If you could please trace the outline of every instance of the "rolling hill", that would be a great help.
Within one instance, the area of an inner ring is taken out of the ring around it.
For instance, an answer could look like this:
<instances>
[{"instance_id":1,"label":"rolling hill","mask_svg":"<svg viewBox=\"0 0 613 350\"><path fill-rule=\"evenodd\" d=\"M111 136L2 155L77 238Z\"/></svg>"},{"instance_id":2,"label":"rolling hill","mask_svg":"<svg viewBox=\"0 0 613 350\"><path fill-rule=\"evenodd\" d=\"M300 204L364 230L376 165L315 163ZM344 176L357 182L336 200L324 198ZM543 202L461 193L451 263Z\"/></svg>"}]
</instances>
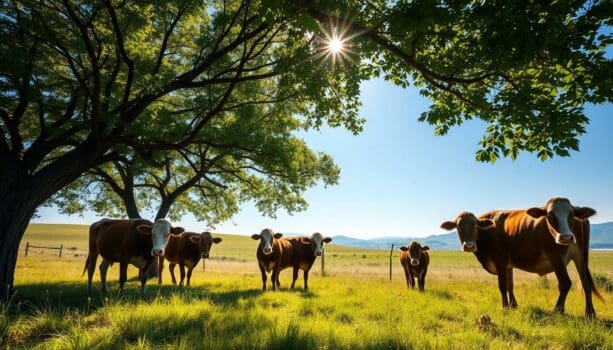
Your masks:
<instances>
[{"instance_id":1,"label":"rolling hill","mask_svg":"<svg viewBox=\"0 0 613 350\"><path fill-rule=\"evenodd\" d=\"M335 244L353 247L357 247L371 249L389 249L393 243L395 248L401 246L413 240L416 240L423 244L427 245L434 250L460 250L460 245L456 230L448 233L439 235L432 235L425 237L382 237L370 239L358 239L341 235L333 236L333 241ZM613 222L606 222L608 223L591 224L590 249L613 249Z\"/></svg>"}]
</instances>

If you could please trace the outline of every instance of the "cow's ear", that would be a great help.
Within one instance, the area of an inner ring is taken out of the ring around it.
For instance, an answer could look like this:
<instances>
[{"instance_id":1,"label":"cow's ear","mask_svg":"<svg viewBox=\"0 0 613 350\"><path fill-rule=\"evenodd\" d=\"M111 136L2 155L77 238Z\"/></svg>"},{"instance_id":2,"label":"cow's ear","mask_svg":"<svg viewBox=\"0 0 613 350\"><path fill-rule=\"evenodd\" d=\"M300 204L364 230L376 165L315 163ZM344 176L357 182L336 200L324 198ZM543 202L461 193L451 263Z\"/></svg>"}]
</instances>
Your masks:
<instances>
[{"instance_id":1,"label":"cow's ear","mask_svg":"<svg viewBox=\"0 0 613 350\"><path fill-rule=\"evenodd\" d=\"M423 247L422 245L422 250L425 250L423 251L428 250L431 248L429 246L425 245Z\"/></svg>"},{"instance_id":2,"label":"cow's ear","mask_svg":"<svg viewBox=\"0 0 613 350\"><path fill-rule=\"evenodd\" d=\"M478 227L483 230L486 230L491 229L495 227L495 224L493 220L489 219L479 219L477 222Z\"/></svg>"},{"instance_id":3,"label":"cow's ear","mask_svg":"<svg viewBox=\"0 0 613 350\"><path fill-rule=\"evenodd\" d=\"M137 232L144 235L148 235L151 234L152 226L146 225L140 225L136 227L137 231Z\"/></svg>"},{"instance_id":4,"label":"cow's ear","mask_svg":"<svg viewBox=\"0 0 613 350\"><path fill-rule=\"evenodd\" d=\"M222 242L222 238L216 237L217 238L213 238L213 242L216 244L220 243Z\"/></svg>"},{"instance_id":5,"label":"cow's ear","mask_svg":"<svg viewBox=\"0 0 613 350\"><path fill-rule=\"evenodd\" d=\"M544 209L540 207L534 207L527 209L526 212L529 215L534 218L539 218L547 215L547 211Z\"/></svg>"},{"instance_id":6,"label":"cow's ear","mask_svg":"<svg viewBox=\"0 0 613 350\"><path fill-rule=\"evenodd\" d=\"M306 244L310 244L311 241L309 237L301 237L300 239L301 243Z\"/></svg>"},{"instance_id":7,"label":"cow's ear","mask_svg":"<svg viewBox=\"0 0 613 350\"><path fill-rule=\"evenodd\" d=\"M332 240L333 239L329 237L325 237L323 240L323 242L328 243L330 243Z\"/></svg>"},{"instance_id":8,"label":"cow's ear","mask_svg":"<svg viewBox=\"0 0 613 350\"><path fill-rule=\"evenodd\" d=\"M404 251L404 252L408 251L409 248L405 246L403 246L399 248L400 251Z\"/></svg>"},{"instance_id":9,"label":"cow's ear","mask_svg":"<svg viewBox=\"0 0 613 350\"><path fill-rule=\"evenodd\" d=\"M457 228L457 224L455 222L451 221L445 221L439 226L443 229L448 230L452 230L456 228Z\"/></svg>"},{"instance_id":10,"label":"cow's ear","mask_svg":"<svg viewBox=\"0 0 613 350\"><path fill-rule=\"evenodd\" d=\"M189 236L189 240L193 243L195 244L199 244L200 238L199 236L191 235L193 236Z\"/></svg>"},{"instance_id":11,"label":"cow's ear","mask_svg":"<svg viewBox=\"0 0 613 350\"><path fill-rule=\"evenodd\" d=\"M260 239L260 235L258 234L254 234L250 237L254 240L258 240Z\"/></svg>"},{"instance_id":12,"label":"cow's ear","mask_svg":"<svg viewBox=\"0 0 613 350\"><path fill-rule=\"evenodd\" d=\"M282 237L284 235L280 233L276 233L273 235L275 239L278 239Z\"/></svg>"},{"instance_id":13,"label":"cow's ear","mask_svg":"<svg viewBox=\"0 0 613 350\"><path fill-rule=\"evenodd\" d=\"M170 234L176 236L177 236L183 233L186 230L182 227L174 227L170 230Z\"/></svg>"},{"instance_id":14,"label":"cow's ear","mask_svg":"<svg viewBox=\"0 0 613 350\"><path fill-rule=\"evenodd\" d=\"M594 209L587 207L573 207L574 215L576 217L580 219L587 219L597 213Z\"/></svg>"}]
</instances>

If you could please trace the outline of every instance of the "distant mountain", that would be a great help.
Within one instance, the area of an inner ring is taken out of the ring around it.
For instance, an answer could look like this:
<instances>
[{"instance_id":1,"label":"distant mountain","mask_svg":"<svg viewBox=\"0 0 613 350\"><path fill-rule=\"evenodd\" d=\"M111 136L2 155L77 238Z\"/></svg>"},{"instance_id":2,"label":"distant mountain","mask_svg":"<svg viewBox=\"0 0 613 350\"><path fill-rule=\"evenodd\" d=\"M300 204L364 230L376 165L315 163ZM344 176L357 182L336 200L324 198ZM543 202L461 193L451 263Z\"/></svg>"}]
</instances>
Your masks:
<instances>
[{"instance_id":1,"label":"distant mountain","mask_svg":"<svg viewBox=\"0 0 613 350\"><path fill-rule=\"evenodd\" d=\"M425 237L382 237L370 239L359 239L341 235L333 236L333 244L371 249L389 249L393 243L395 248L405 245L414 240L418 241L423 245L427 245L434 250L460 250L460 244L456 230L448 233L439 235L433 235ZM608 223L591 224L590 249L613 249L613 222L606 222Z\"/></svg>"}]
</instances>

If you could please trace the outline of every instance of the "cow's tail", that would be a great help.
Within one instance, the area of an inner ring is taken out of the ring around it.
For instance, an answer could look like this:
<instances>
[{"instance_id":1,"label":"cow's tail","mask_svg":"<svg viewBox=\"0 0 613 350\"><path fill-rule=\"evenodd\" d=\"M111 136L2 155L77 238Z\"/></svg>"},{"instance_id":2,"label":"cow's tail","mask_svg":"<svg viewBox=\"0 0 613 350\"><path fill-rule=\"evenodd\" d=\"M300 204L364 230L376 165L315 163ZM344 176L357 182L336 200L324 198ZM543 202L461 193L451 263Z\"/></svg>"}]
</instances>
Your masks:
<instances>
[{"instance_id":1,"label":"cow's tail","mask_svg":"<svg viewBox=\"0 0 613 350\"><path fill-rule=\"evenodd\" d=\"M81 277L83 277L89 266L89 258L90 256L89 253L86 259L85 264Z\"/></svg>"},{"instance_id":2,"label":"cow's tail","mask_svg":"<svg viewBox=\"0 0 613 350\"><path fill-rule=\"evenodd\" d=\"M601 302L605 303L605 300L596 288L590 272L589 273L589 269L587 272L587 277L590 284L592 294L598 298Z\"/></svg>"}]
</instances>

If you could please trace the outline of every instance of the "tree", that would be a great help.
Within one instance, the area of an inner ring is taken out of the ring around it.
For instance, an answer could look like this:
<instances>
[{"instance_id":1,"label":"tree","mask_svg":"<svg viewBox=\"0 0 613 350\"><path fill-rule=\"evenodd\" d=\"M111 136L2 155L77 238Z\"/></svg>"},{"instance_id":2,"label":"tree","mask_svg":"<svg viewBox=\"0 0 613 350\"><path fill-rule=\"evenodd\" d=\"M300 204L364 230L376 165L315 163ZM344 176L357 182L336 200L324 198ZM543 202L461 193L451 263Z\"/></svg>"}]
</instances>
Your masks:
<instances>
[{"instance_id":1,"label":"tree","mask_svg":"<svg viewBox=\"0 0 613 350\"><path fill-rule=\"evenodd\" d=\"M360 124L357 117L357 89L344 89L347 80L312 59L304 34L289 17L265 18L267 8L247 0L228 3L221 1L201 2L183 1L170 4L163 2L115 2L110 0L74 3L68 0L46 2L28 1L1 1L0 6L0 112L2 131L0 135L0 247L0 274L1 292L4 297L12 289L18 246L29 220L36 208L88 170L111 161L121 160L125 149L146 154L159 150L174 150L205 142L199 139L205 126L221 113L241 103L233 99L233 92L250 82L267 81L276 92L270 99L271 104L284 95L296 96L297 106L307 125L326 123L344 125L357 131ZM323 72L324 80L313 76L314 71ZM186 108L199 113L188 114ZM331 93L332 88L343 93Z\"/></svg>"}]
</instances>

